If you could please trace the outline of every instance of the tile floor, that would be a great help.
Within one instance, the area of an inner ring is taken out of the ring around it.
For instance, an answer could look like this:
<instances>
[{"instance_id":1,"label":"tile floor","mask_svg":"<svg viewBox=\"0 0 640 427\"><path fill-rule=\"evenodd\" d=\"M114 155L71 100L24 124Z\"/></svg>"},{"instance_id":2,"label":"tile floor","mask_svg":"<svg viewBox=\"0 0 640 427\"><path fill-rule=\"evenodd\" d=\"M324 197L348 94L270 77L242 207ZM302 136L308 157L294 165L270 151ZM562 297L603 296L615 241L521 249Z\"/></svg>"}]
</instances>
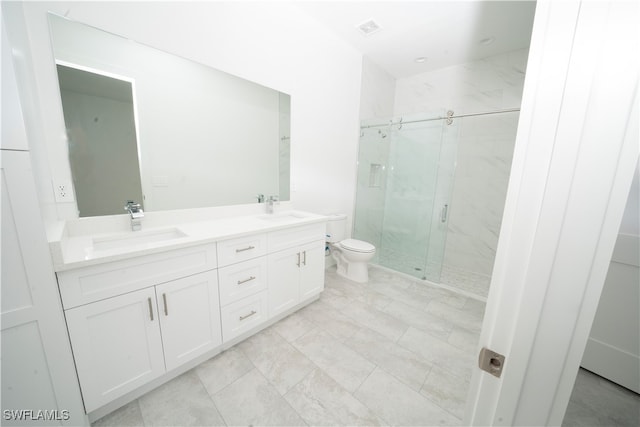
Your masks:
<instances>
[{"instance_id":1,"label":"tile floor","mask_svg":"<svg viewBox=\"0 0 640 427\"><path fill-rule=\"evenodd\" d=\"M371 267L369 284L362 285L339 278L333 269L327 270L326 287L319 300L175 379L95 422L93 426L136 426L337 425L458 425L461 421L485 304L433 286L427 282ZM562 426L640 426L640 396L607 381L587 371L581 370Z\"/></svg>"},{"instance_id":2,"label":"tile floor","mask_svg":"<svg viewBox=\"0 0 640 427\"><path fill-rule=\"evenodd\" d=\"M457 425L461 423L485 303L438 288L418 279L412 279L377 268L370 268L370 283L362 285L339 278L333 268L326 271L326 288L319 300L94 423L95 426L214 425Z\"/></svg>"},{"instance_id":3,"label":"tile floor","mask_svg":"<svg viewBox=\"0 0 640 427\"><path fill-rule=\"evenodd\" d=\"M562 425L564 427L609 426L624 426L635 427L640 426L640 395L607 380L587 370L580 369Z\"/></svg>"}]
</instances>

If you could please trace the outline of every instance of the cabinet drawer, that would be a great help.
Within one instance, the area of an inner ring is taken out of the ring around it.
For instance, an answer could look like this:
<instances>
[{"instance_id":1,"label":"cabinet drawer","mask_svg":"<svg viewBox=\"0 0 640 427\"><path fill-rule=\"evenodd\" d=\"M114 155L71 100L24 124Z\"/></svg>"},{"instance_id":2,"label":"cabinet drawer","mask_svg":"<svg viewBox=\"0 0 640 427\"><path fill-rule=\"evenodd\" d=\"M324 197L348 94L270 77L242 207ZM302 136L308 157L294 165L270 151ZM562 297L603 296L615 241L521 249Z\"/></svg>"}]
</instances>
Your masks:
<instances>
[{"instance_id":1,"label":"cabinet drawer","mask_svg":"<svg viewBox=\"0 0 640 427\"><path fill-rule=\"evenodd\" d=\"M226 305L252 295L267 288L267 261L266 257L262 257L220 268L218 272L219 278L220 298L220 302L222 306Z\"/></svg>"},{"instance_id":2,"label":"cabinet drawer","mask_svg":"<svg viewBox=\"0 0 640 427\"><path fill-rule=\"evenodd\" d=\"M319 240L326 241L326 226L325 222L303 226L290 228L268 233L268 251L273 252L292 247L301 245L308 242Z\"/></svg>"},{"instance_id":3,"label":"cabinet drawer","mask_svg":"<svg viewBox=\"0 0 640 427\"><path fill-rule=\"evenodd\" d=\"M268 319L267 312L267 292L263 291L259 293L223 307L221 311L223 342L227 342L259 325Z\"/></svg>"},{"instance_id":4,"label":"cabinet drawer","mask_svg":"<svg viewBox=\"0 0 640 427\"><path fill-rule=\"evenodd\" d=\"M232 239L218 242L218 266L224 266L229 265L255 258L266 254L266 234L263 233L234 239Z\"/></svg>"},{"instance_id":5,"label":"cabinet drawer","mask_svg":"<svg viewBox=\"0 0 640 427\"><path fill-rule=\"evenodd\" d=\"M217 267L216 244L210 244L144 256L82 268L57 273L59 286L64 308L67 309L140 289L190 275L213 269Z\"/></svg>"}]
</instances>

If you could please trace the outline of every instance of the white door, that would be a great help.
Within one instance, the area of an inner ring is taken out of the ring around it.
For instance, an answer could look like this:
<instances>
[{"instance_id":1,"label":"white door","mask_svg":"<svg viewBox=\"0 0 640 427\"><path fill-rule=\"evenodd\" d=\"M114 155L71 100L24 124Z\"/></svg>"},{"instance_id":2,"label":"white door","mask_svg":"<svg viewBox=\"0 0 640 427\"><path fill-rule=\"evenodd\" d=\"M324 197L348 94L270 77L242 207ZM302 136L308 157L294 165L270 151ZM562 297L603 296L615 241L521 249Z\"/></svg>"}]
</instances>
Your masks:
<instances>
[{"instance_id":1,"label":"white door","mask_svg":"<svg viewBox=\"0 0 640 427\"><path fill-rule=\"evenodd\" d=\"M212 270L156 286L156 294L163 341L166 369L168 371L183 364L188 361L213 349L222 343L218 290L217 270Z\"/></svg>"},{"instance_id":2,"label":"white door","mask_svg":"<svg viewBox=\"0 0 640 427\"><path fill-rule=\"evenodd\" d=\"M320 241L308 244L300 248L302 252L301 274L300 281L300 301L307 298L320 293L324 288L324 279L325 257L324 255L325 241Z\"/></svg>"},{"instance_id":3,"label":"white door","mask_svg":"<svg viewBox=\"0 0 640 427\"><path fill-rule=\"evenodd\" d=\"M2 168L0 176L1 198L1 268L1 357L2 411L38 410L59 411L49 424L83 425L88 423L84 411L63 314L61 303L38 205L28 151L0 151ZM25 424L17 421L21 415L8 416L3 412L2 425Z\"/></svg>"},{"instance_id":4,"label":"white door","mask_svg":"<svg viewBox=\"0 0 640 427\"><path fill-rule=\"evenodd\" d=\"M638 39L637 34L638 2L564 2L538 1L511 176L494 270L480 344L506 356L501 378L497 378L478 369L474 370L464 424L483 425L558 425L562 422L596 310L638 156Z\"/></svg>"},{"instance_id":5,"label":"white door","mask_svg":"<svg viewBox=\"0 0 640 427\"><path fill-rule=\"evenodd\" d=\"M277 315L296 305L299 301L300 266L302 265L302 254L300 248L296 247L273 253L268 255L268 294L269 318Z\"/></svg>"},{"instance_id":6,"label":"white door","mask_svg":"<svg viewBox=\"0 0 640 427\"><path fill-rule=\"evenodd\" d=\"M65 312L78 373L87 412L90 412L163 374L165 369L159 323L159 314L156 308L156 294L152 287L70 309Z\"/></svg>"}]
</instances>

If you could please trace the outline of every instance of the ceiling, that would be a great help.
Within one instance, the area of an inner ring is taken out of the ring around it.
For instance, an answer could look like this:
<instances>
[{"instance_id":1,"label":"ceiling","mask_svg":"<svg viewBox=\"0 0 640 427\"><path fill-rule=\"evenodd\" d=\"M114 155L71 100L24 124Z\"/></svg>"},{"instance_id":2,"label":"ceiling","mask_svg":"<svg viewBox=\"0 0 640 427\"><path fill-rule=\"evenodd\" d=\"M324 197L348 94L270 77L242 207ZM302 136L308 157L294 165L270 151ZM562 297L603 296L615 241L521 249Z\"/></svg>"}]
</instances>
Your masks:
<instances>
[{"instance_id":1,"label":"ceiling","mask_svg":"<svg viewBox=\"0 0 640 427\"><path fill-rule=\"evenodd\" d=\"M535 6L535 1L469 1L422 0L418 1L319 1L299 2L298 6L333 31L341 38L354 47L395 78L401 78L436 69L480 59L529 46ZM360 24L373 20L381 29L365 37L357 28ZM420 64L414 60L420 57L427 58Z\"/></svg>"}]
</instances>

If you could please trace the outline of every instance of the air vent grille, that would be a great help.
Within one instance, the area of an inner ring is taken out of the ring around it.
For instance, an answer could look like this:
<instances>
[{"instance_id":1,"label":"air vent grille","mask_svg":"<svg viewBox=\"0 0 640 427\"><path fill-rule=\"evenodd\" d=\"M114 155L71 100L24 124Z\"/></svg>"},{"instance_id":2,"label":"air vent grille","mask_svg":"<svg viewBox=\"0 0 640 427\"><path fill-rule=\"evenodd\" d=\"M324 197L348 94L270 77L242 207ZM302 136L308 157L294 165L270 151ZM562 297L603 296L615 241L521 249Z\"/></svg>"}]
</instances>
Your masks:
<instances>
[{"instance_id":1,"label":"air vent grille","mask_svg":"<svg viewBox=\"0 0 640 427\"><path fill-rule=\"evenodd\" d=\"M364 35L369 36L377 32L381 29L380 25L376 23L373 19L370 19L362 23L357 26L358 30Z\"/></svg>"}]
</instances>

